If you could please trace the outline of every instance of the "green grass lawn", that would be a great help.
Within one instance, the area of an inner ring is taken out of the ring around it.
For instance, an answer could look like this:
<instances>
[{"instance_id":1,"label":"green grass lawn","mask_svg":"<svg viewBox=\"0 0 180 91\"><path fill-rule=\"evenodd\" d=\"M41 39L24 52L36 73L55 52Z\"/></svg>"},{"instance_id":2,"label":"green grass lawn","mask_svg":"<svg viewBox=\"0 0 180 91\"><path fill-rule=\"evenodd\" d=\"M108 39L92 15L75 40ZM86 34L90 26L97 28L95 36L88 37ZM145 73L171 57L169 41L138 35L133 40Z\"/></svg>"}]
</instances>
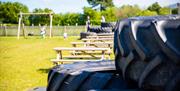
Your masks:
<instances>
[{"instance_id":1,"label":"green grass lawn","mask_svg":"<svg viewBox=\"0 0 180 91\"><path fill-rule=\"evenodd\" d=\"M65 40L61 37L56 37L49 39L50 38L44 39L39 38L41 37L33 37L26 39L22 38L19 40L16 39L16 37L0 37L0 91L26 91L31 88L39 86L46 86L47 84L47 76L49 69L54 66L53 65L51 61L50 63L50 59L55 58L56 58L56 54L53 48L59 46L66 47L71 46L70 42L77 41L81 41L77 39L80 37L69 37L69 38Z\"/></svg>"},{"instance_id":2,"label":"green grass lawn","mask_svg":"<svg viewBox=\"0 0 180 91\"><path fill-rule=\"evenodd\" d=\"M61 37L60 39L59 37L48 39L41 39L38 37L34 37L26 39L22 38L19 40L16 39L16 37L0 37L0 91L25 91L30 88L40 86L46 86L47 82L47 76L48 70L52 67L53 67L52 63L50 61L51 58L56 58L56 54L53 50L54 47L61 46L65 47L70 46L70 42L74 41L78 41L78 37L69 37L69 38L65 40Z\"/></svg>"}]
</instances>

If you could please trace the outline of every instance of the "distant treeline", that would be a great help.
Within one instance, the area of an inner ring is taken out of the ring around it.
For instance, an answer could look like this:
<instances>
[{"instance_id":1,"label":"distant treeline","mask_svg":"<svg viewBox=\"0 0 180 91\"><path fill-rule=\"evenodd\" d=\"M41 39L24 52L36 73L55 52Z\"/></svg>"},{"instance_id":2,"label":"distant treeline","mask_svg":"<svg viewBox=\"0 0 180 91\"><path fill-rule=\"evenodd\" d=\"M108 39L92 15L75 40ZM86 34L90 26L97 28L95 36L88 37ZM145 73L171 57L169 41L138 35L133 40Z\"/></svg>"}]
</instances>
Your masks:
<instances>
[{"instance_id":1,"label":"distant treeline","mask_svg":"<svg viewBox=\"0 0 180 91\"><path fill-rule=\"evenodd\" d=\"M91 23L94 25L98 25L100 24L101 16L103 15L106 19L107 22L114 22L119 19L136 16L145 16L160 15L177 14L177 9L171 9L167 7L162 7L156 2L148 7L147 9L140 9L138 5L126 5L119 7L111 6L101 11L95 10L90 7L84 7L83 10L85 12L81 13L71 13L61 14L63 13L55 14L53 16L53 25L84 25L86 24L87 16L90 16ZM0 2L0 23L3 24L17 24L19 15L18 17L19 12L29 12L29 10L27 6L22 4L18 2ZM34 25L45 24L49 24L49 16L47 15L31 15L27 16L23 16L23 23L25 23L27 25ZM32 12L36 13L41 12L47 12L45 13L53 12L53 10L47 8L43 9L37 8L32 11Z\"/></svg>"}]
</instances>

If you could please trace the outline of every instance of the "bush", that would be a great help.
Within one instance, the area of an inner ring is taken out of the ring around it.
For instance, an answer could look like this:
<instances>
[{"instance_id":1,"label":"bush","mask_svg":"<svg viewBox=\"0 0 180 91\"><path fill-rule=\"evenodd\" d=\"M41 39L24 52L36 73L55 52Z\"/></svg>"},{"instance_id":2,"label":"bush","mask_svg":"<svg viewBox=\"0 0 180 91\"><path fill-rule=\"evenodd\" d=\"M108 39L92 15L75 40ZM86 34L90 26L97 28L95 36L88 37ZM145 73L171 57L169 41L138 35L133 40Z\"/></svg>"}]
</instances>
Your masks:
<instances>
[{"instance_id":1,"label":"bush","mask_svg":"<svg viewBox=\"0 0 180 91\"><path fill-rule=\"evenodd\" d=\"M146 10L144 10L142 11L136 15L140 16L154 16L158 14L154 11Z\"/></svg>"}]
</instances>

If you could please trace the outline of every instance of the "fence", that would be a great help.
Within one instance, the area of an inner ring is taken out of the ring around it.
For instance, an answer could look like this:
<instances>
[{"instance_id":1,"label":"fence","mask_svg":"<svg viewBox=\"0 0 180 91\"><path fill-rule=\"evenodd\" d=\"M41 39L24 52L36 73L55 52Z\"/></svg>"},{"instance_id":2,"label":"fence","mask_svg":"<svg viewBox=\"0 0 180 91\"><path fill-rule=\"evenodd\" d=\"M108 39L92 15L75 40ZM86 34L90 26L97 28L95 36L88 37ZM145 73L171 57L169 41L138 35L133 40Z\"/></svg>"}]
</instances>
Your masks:
<instances>
[{"instance_id":1,"label":"fence","mask_svg":"<svg viewBox=\"0 0 180 91\"><path fill-rule=\"evenodd\" d=\"M80 32L84 32L86 31L86 27L84 26L53 26L52 29L52 35L55 36L62 36L65 31L68 35L69 36L79 36L80 34ZM17 34L18 26L1 26L0 29L0 36L17 36ZM39 26L25 26L25 33L26 35L31 34L35 36L39 36L40 34L40 30ZM49 26L47 26L46 30L46 34L49 35ZM22 37L23 33L22 29L21 28L21 34L20 34Z\"/></svg>"}]
</instances>

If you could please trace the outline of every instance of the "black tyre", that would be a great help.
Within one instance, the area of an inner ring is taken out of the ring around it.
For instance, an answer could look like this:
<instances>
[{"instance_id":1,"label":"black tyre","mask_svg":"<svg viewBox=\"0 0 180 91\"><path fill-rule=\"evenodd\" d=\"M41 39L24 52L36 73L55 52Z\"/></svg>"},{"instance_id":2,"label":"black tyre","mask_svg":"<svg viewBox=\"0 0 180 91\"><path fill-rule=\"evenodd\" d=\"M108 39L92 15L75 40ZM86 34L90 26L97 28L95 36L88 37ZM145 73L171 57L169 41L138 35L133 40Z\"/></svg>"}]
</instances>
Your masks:
<instances>
[{"instance_id":1,"label":"black tyre","mask_svg":"<svg viewBox=\"0 0 180 91\"><path fill-rule=\"evenodd\" d=\"M160 17L144 17L127 19L120 21L117 23L114 36L114 51L115 55L116 67L123 75L123 76L128 82L137 83L140 88L144 88L149 90L162 91L166 90L169 91L179 91L180 81L180 75L179 77L180 69L180 64L179 66L180 60L180 21L178 16L162 16Z\"/></svg>"},{"instance_id":2,"label":"black tyre","mask_svg":"<svg viewBox=\"0 0 180 91\"><path fill-rule=\"evenodd\" d=\"M136 88L131 88L127 86L126 82L122 79L121 75L117 74L116 70L115 69L114 62L112 61L104 61L100 62L91 62L79 63L63 65L54 67L49 73L48 78L48 82L47 91L81 91L102 90L115 90L120 89L123 91L129 91L126 89L138 89ZM135 91L137 90L133 90L131 91Z\"/></svg>"},{"instance_id":3,"label":"black tyre","mask_svg":"<svg viewBox=\"0 0 180 91\"><path fill-rule=\"evenodd\" d=\"M90 32L99 33L111 33L112 32L112 28L103 28L98 27L94 28L90 28L89 32L90 30Z\"/></svg>"},{"instance_id":4,"label":"black tyre","mask_svg":"<svg viewBox=\"0 0 180 91\"><path fill-rule=\"evenodd\" d=\"M113 30L115 23L101 23L101 27L91 27L89 28L89 32L100 33L111 33Z\"/></svg>"},{"instance_id":5,"label":"black tyre","mask_svg":"<svg viewBox=\"0 0 180 91\"><path fill-rule=\"evenodd\" d=\"M80 35L80 39L87 38L87 36L92 36L97 34L93 32L81 32Z\"/></svg>"},{"instance_id":6,"label":"black tyre","mask_svg":"<svg viewBox=\"0 0 180 91\"><path fill-rule=\"evenodd\" d=\"M105 23L101 23L101 27L109 27L114 28L114 27L116 23L112 22L108 23L109 22L103 22Z\"/></svg>"}]
</instances>

